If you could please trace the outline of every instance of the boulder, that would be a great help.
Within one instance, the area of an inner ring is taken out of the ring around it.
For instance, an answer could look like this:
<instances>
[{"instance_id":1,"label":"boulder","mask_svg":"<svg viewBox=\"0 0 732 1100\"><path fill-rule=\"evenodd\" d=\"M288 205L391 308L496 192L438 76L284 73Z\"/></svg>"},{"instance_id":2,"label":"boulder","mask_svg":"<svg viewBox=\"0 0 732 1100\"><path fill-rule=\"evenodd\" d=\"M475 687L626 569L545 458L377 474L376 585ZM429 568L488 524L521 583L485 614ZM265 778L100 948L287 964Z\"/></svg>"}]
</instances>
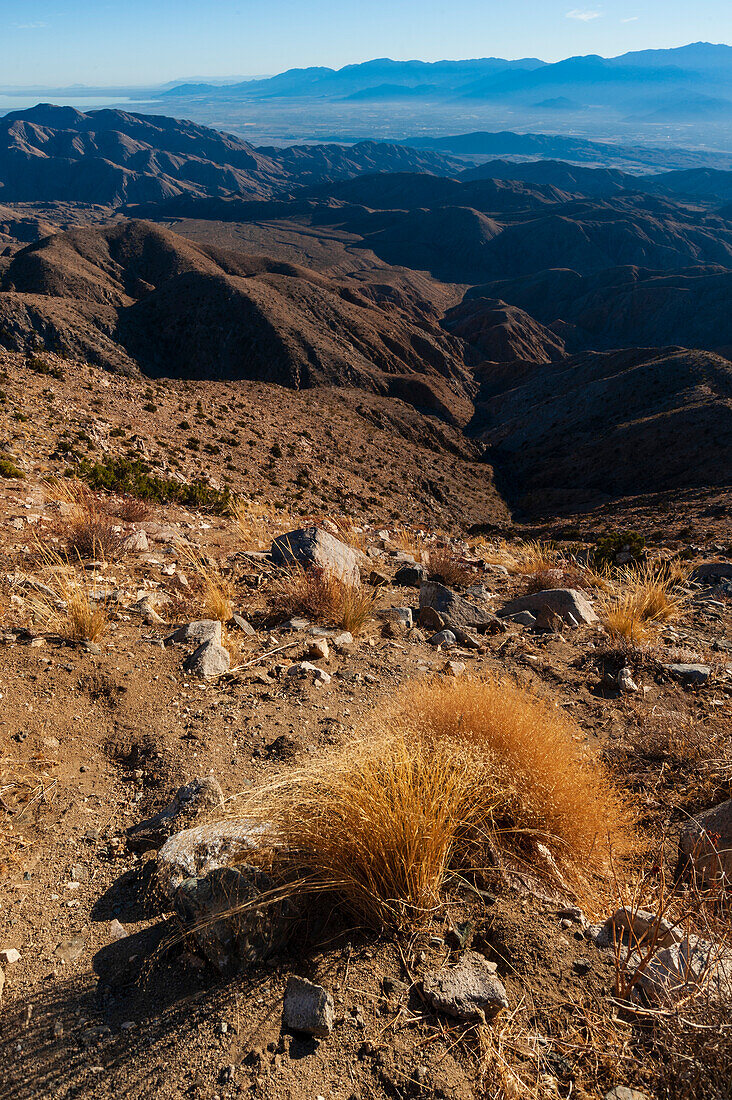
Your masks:
<instances>
[{"instance_id":1,"label":"boulder","mask_svg":"<svg viewBox=\"0 0 732 1100\"><path fill-rule=\"evenodd\" d=\"M259 846L266 833L266 827L260 823L245 822L232 820L201 825L176 833L167 840L158 853L156 860L156 879L158 887L165 898L170 900L177 889L186 879L202 877L219 867L228 867Z\"/></svg>"},{"instance_id":2,"label":"boulder","mask_svg":"<svg viewBox=\"0 0 732 1100\"><path fill-rule=\"evenodd\" d=\"M514 599L504 606L498 613L501 618L509 618L520 612L529 611L537 615L545 609L555 613L567 624L573 627L579 624L592 624L599 620L589 600L580 591L573 589L549 589Z\"/></svg>"},{"instance_id":3,"label":"boulder","mask_svg":"<svg viewBox=\"0 0 732 1100\"><path fill-rule=\"evenodd\" d=\"M499 1010L509 1006L505 988L496 975L496 965L477 952L470 951L465 953L456 965L443 967L425 976L423 983L424 994L435 1009L466 1021L481 1020L496 1014Z\"/></svg>"},{"instance_id":4,"label":"boulder","mask_svg":"<svg viewBox=\"0 0 732 1100\"><path fill-rule=\"evenodd\" d=\"M183 665L184 671L204 679L214 678L229 670L230 664L230 656L228 651L216 641L212 640L203 643L187 658Z\"/></svg>"},{"instance_id":5,"label":"boulder","mask_svg":"<svg viewBox=\"0 0 732 1100\"><path fill-rule=\"evenodd\" d=\"M722 579L732 579L732 562L728 561L713 561L700 564L694 569L690 576L690 580L697 583L702 583L714 581Z\"/></svg>"},{"instance_id":6,"label":"boulder","mask_svg":"<svg viewBox=\"0 0 732 1100\"><path fill-rule=\"evenodd\" d=\"M147 552L149 549L148 539L145 531L141 529L133 532L125 538L122 544L122 548L128 552Z\"/></svg>"},{"instance_id":7,"label":"boulder","mask_svg":"<svg viewBox=\"0 0 732 1100\"><path fill-rule=\"evenodd\" d=\"M174 632L164 639L164 644L175 644L189 642L195 642L199 644L209 641L213 641L220 645L222 640L222 626L220 621L216 620L205 619L184 624L177 628Z\"/></svg>"},{"instance_id":8,"label":"boulder","mask_svg":"<svg viewBox=\"0 0 732 1100\"><path fill-rule=\"evenodd\" d=\"M420 564L413 562L405 562L397 571L394 577L394 583L399 586L408 587L416 587L420 585L425 578L425 570Z\"/></svg>"},{"instance_id":9,"label":"boulder","mask_svg":"<svg viewBox=\"0 0 732 1100\"><path fill-rule=\"evenodd\" d=\"M429 644L439 648L442 647L451 648L457 644L457 639L455 634L451 630L445 629L433 635L429 640Z\"/></svg>"},{"instance_id":10,"label":"boulder","mask_svg":"<svg viewBox=\"0 0 732 1100\"><path fill-rule=\"evenodd\" d=\"M272 558L276 564L292 566L296 564L306 568L315 566L338 577L345 582L352 585L360 585L360 577L357 552L352 548L328 532L314 526L289 532L274 539L271 552Z\"/></svg>"},{"instance_id":11,"label":"boulder","mask_svg":"<svg viewBox=\"0 0 732 1100\"><path fill-rule=\"evenodd\" d=\"M732 879L732 800L727 800L716 806L697 815L686 823L682 828L679 839L679 858L678 869L680 873L694 875L704 883L710 883L723 878L728 882Z\"/></svg>"},{"instance_id":12,"label":"boulder","mask_svg":"<svg viewBox=\"0 0 732 1100\"><path fill-rule=\"evenodd\" d=\"M223 791L214 776L202 776L193 779L178 790L169 804L157 814L127 829L127 844L132 851L143 852L157 849L175 832L180 831L184 825L190 826L196 818L206 811L215 810L223 812L224 806Z\"/></svg>"},{"instance_id":13,"label":"boulder","mask_svg":"<svg viewBox=\"0 0 732 1100\"><path fill-rule=\"evenodd\" d=\"M286 987L283 1006L283 1024L288 1030L305 1033L321 1038L328 1037L332 1032L334 1021L334 1004L332 996L324 987L294 975L289 975Z\"/></svg>"},{"instance_id":14,"label":"boulder","mask_svg":"<svg viewBox=\"0 0 732 1100\"><path fill-rule=\"evenodd\" d=\"M422 584L420 590L420 609L430 608L435 611L442 617L444 625L450 628L454 626L466 629L474 628L480 631L497 632L505 630L505 627L492 612L476 606L438 582L428 581ZM423 621L420 612L420 624L426 625Z\"/></svg>"}]
</instances>

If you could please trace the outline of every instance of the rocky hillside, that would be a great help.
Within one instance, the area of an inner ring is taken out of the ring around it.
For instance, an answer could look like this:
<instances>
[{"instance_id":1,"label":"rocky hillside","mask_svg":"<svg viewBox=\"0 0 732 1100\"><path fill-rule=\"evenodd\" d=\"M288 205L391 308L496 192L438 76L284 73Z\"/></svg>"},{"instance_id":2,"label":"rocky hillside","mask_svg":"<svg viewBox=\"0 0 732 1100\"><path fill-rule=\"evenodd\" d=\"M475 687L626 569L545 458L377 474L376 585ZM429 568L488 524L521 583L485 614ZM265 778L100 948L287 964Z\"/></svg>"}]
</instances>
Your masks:
<instances>
[{"instance_id":1,"label":"rocky hillside","mask_svg":"<svg viewBox=\"0 0 732 1100\"><path fill-rule=\"evenodd\" d=\"M444 155L367 141L348 149L334 145L258 150L240 138L189 122L160 116L145 116L107 109L84 114L72 108L41 104L31 110L10 113L0 119L0 200L6 202L70 201L115 206L124 203L160 202L180 195L203 197L233 194L260 198L324 180L345 178L363 171L449 171L458 163Z\"/></svg>"}]
</instances>

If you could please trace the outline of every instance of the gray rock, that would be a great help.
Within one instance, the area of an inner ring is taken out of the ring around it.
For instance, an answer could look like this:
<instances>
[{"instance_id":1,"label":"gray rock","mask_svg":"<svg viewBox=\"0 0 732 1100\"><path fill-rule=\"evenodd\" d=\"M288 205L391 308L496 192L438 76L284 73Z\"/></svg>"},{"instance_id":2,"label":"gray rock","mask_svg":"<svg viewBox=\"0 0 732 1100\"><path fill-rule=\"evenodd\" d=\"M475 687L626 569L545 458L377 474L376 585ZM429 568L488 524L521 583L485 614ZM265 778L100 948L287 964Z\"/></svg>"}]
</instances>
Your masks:
<instances>
[{"instance_id":1,"label":"gray rock","mask_svg":"<svg viewBox=\"0 0 732 1100\"><path fill-rule=\"evenodd\" d=\"M724 579L732 579L732 562L728 561L714 561L701 564L694 569L690 576L689 580L699 583L715 580Z\"/></svg>"},{"instance_id":2,"label":"gray rock","mask_svg":"<svg viewBox=\"0 0 732 1100\"><path fill-rule=\"evenodd\" d=\"M732 952L698 936L688 935L684 939L657 952L643 968L642 963L642 952L629 954L626 964L631 973L636 966L641 967L637 982L651 1000L668 1004L680 999L700 995L719 1003L726 1003L732 995Z\"/></svg>"},{"instance_id":3,"label":"gray rock","mask_svg":"<svg viewBox=\"0 0 732 1100\"><path fill-rule=\"evenodd\" d=\"M478 637L459 627L455 626L452 629L458 643L465 648L475 650L482 650L483 644Z\"/></svg>"},{"instance_id":4,"label":"gray rock","mask_svg":"<svg viewBox=\"0 0 732 1100\"><path fill-rule=\"evenodd\" d=\"M408 607L392 607L380 610L377 613L378 618L386 622L394 622L403 624L407 630L413 626L413 618L412 609Z\"/></svg>"},{"instance_id":5,"label":"gray rock","mask_svg":"<svg viewBox=\"0 0 732 1100\"><path fill-rule=\"evenodd\" d=\"M728 800L697 815L683 826L679 839L679 861L678 868L680 872L697 876L704 883L712 883L717 880L732 881L732 800Z\"/></svg>"},{"instance_id":6,"label":"gray rock","mask_svg":"<svg viewBox=\"0 0 732 1100\"><path fill-rule=\"evenodd\" d=\"M254 636L256 632L247 619L237 613L234 613L230 621L231 625L244 634L248 636Z\"/></svg>"},{"instance_id":7,"label":"gray rock","mask_svg":"<svg viewBox=\"0 0 732 1100\"><path fill-rule=\"evenodd\" d=\"M222 623L217 620L206 619L188 623L179 627L164 640L164 644L175 644L189 642L202 643L212 641L220 645L222 638Z\"/></svg>"},{"instance_id":8,"label":"gray rock","mask_svg":"<svg viewBox=\"0 0 732 1100\"><path fill-rule=\"evenodd\" d=\"M21 953L15 948L5 948L0 951L0 961L5 965L12 965L18 962L21 958Z\"/></svg>"},{"instance_id":9,"label":"gray rock","mask_svg":"<svg viewBox=\"0 0 732 1100\"><path fill-rule=\"evenodd\" d=\"M246 854L259 847L267 830L263 824L231 820L201 825L176 833L167 840L158 853L155 867L157 884L163 896L170 899L178 888L186 879L204 877L213 870L240 862Z\"/></svg>"},{"instance_id":10,"label":"gray rock","mask_svg":"<svg viewBox=\"0 0 732 1100\"><path fill-rule=\"evenodd\" d=\"M530 611L526 610L507 616L502 616L513 622L526 627L531 628L535 627L537 622L537 617Z\"/></svg>"},{"instance_id":11,"label":"gray rock","mask_svg":"<svg viewBox=\"0 0 732 1100\"><path fill-rule=\"evenodd\" d=\"M399 586L408 587L416 587L420 585L425 577L425 570L420 564L407 562L398 569L394 577L394 583Z\"/></svg>"},{"instance_id":12,"label":"gray rock","mask_svg":"<svg viewBox=\"0 0 732 1100\"><path fill-rule=\"evenodd\" d=\"M427 581L420 587L420 609L429 608L438 612L442 617L446 627L457 626L463 628L494 632L505 630L505 626L490 612L476 606L455 593L445 586L435 581Z\"/></svg>"},{"instance_id":13,"label":"gray rock","mask_svg":"<svg viewBox=\"0 0 732 1100\"><path fill-rule=\"evenodd\" d=\"M245 864L234 867L217 867L202 876L185 879L172 896L172 907L188 944L200 953L221 973L229 973L244 966L259 963L266 958L278 944L285 907L282 903L259 903L272 888L274 883L266 874Z\"/></svg>"},{"instance_id":14,"label":"gray rock","mask_svg":"<svg viewBox=\"0 0 732 1100\"><path fill-rule=\"evenodd\" d=\"M355 585L361 584L358 563L358 555L354 549L327 532L314 526L289 532L280 536L274 540L271 553L276 564L287 565L297 564L305 567L316 566L337 576L348 584Z\"/></svg>"},{"instance_id":15,"label":"gray rock","mask_svg":"<svg viewBox=\"0 0 732 1100\"><path fill-rule=\"evenodd\" d=\"M353 644L354 638L351 632L347 631L343 631L332 637L331 640L333 645L336 650L340 650Z\"/></svg>"},{"instance_id":16,"label":"gray rock","mask_svg":"<svg viewBox=\"0 0 732 1100\"><path fill-rule=\"evenodd\" d=\"M334 1022L334 1004L332 996L324 987L294 975L289 975L284 997L283 1010L283 1024L287 1029L298 1032L304 1032L320 1038L326 1038L331 1034Z\"/></svg>"},{"instance_id":17,"label":"gray rock","mask_svg":"<svg viewBox=\"0 0 732 1100\"><path fill-rule=\"evenodd\" d=\"M132 851L147 851L159 848L173 833L181 830L185 826L190 827L195 819L205 812L215 810L224 811L224 799L221 787L213 776L201 776L193 779L178 790L169 804L156 815L127 829L127 844Z\"/></svg>"},{"instance_id":18,"label":"gray rock","mask_svg":"<svg viewBox=\"0 0 732 1100\"><path fill-rule=\"evenodd\" d=\"M598 622L598 617L588 599L576 589L548 589L512 600L499 611L500 618L510 617L522 611L530 611L536 614L546 608L558 615L568 625L589 624Z\"/></svg>"},{"instance_id":19,"label":"gray rock","mask_svg":"<svg viewBox=\"0 0 732 1100\"><path fill-rule=\"evenodd\" d=\"M692 685L702 685L709 679L711 672L710 667L702 664L683 664L673 663L664 666L669 673L676 679L685 684Z\"/></svg>"},{"instance_id":20,"label":"gray rock","mask_svg":"<svg viewBox=\"0 0 732 1100\"><path fill-rule=\"evenodd\" d=\"M463 1020L482 1020L509 1006L505 988L495 974L497 966L478 953L470 951L465 953L455 966L444 966L428 975L423 979L423 989L428 1000L436 1009Z\"/></svg>"},{"instance_id":21,"label":"gray rock","mask_svg":"<svg viewBox=\"0 0 732 1100\"><path fill-rule=\"evenodd\" d=\"M605 1094L604 1100L648 1100L647 1094L630 1087L620 1085L614 1087Z\"/></svg>"},{"instance_id":22,"label":"gray rock","mask_svg":"<svg viewBox=\"0 0 732 1100\"><path fill-rule=\"evenodd\" d=\"M609 934L609 942L622 941L634 949L653 939L659 948L664 948L678 942L682 937L681 932L675 928L673 924L663 917L650 911L642 910L629 911L620 907L608 920L605 926Z\"/></svg>"},{"instance_id":23,"label":"gray rock","mask_svg":"<svg viewBox=\"0 0 732 1100\"><path fill-rule=\"evenodd\" d=\"M452 631L445 629L433 635L429 640L429 644L438 647L443 646L449 648L454 646L458 643L455 635Z\"/></svg>"},{"instance_id":24,"label":"gray rock","mask_svg":"<svg viewBox=\"0 0 732 1100\"><path fill-rule=\"evenodd\" d=\"M211 640L203 643L185 661L183 667L186 672L205 679L217 677L227 671L230 666L230 654L226 649L215 641Z\"/></svg>"}]
</instances>

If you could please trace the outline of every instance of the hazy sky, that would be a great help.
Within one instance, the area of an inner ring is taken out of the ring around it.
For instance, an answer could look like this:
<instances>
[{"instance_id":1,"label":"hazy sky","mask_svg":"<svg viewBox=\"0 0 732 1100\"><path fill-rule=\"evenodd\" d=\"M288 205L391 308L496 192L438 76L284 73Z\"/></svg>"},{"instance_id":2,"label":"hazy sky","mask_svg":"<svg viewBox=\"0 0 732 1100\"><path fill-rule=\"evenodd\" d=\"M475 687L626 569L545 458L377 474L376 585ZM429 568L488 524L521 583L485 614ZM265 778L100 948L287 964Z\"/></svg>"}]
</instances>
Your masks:
<instances>
[{"instance_id":1,"label":"hazy sky","mask_svg":"<svg viewBox=\"0 0 732 1100\"><path fill-rule=\"evenodd\" d=\"M270 74L293 66L324 65L335 67L376 57L435 59L489 56L537 56L550 61L575 54L594 53L610 56L633 49L675 46L698 40L732 43L732 0L525 0L113 0L0 0L0 39L3 59L0 77L2 85L153 83L195 75L221 76Z\"/></svg>"}]
</instances>

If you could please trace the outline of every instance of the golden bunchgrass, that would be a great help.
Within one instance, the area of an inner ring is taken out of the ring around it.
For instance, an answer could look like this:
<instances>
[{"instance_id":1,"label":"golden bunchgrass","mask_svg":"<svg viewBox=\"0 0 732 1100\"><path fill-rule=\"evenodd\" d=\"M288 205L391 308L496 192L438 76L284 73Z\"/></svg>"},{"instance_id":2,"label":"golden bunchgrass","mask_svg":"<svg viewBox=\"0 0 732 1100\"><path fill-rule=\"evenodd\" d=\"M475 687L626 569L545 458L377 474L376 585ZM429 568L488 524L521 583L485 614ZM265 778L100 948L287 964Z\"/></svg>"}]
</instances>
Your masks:
<instances>
[{"instance_id":1,"label":"golden bunchgrass","mask_svg":"<svg viewBox=\"0 0 732 1100\"><path fill-rule=\"evenodd\" d=\"M683 610L684 596L674 592L682 575L676 570L669 572L653 563L645 563L641 568L620 570L614 576L607 589L602 591L600 600L602 620L610 634L636 644L642 643L663 624L676 620Z\"/></svg>"},{"instance_id":2,"label":"golden bunchgrass","mask_svg":"<svg viewBox=\"0 0 732 1100\"><path fill-rule=\"evenodd\" d=\"M66 556L54 548L37 542L36 553L42 576L42 582L46 590L32 591L26 598L26 606L32 617L45 627L70 640L98 641L108 628L108 616L106 610L95 597L96 590L94 582Z\"/></svg>"},{"instance_id":3,"label":"golden bunchgrass","mask_svg":"<svg viewBox=\"0 0 732 1100\"><path fill-rule=\"evenodd\" d=\"M287 517L269 504L237 499L232 505L231 510L243 548L248 550L261 551L268 549L274 538L287 528Z\"/></svg>"},{"instance_id":4,"label":"golden bunchgrass","mask_svg":"<svg viewBox=\"0 0 732 1100\"><path fill-rule=\"evenodd\" d=\"M356 635L361 631L374 612L377 595L374 590L366 586L349 584L330 571L314 566L307 568L294 564L275 580L269 592L269 607L271 614L277 618L287 618L297 615L303 615L322 625L342 628Z\"/></svg>"},{"instance_id":5,"label":"golden bunchgrass","mask_svg":"<svg viewBox=\"0 0 732 1100\"><path fill-rule=\"evenodd\" d=\"M370 723L360 739L342 750L246 795L242 807L244 817L267 822L275 874L278 870L294 892L331 893L337 905L365 924L378 929L417 921L440 905L447 876L475 874L495 865L497 852L514 866L531 866L540 874L553 874L549 863L538 854L537 843L547 846L566 879L584 883L608 872L610 847L619 861L633 846L629 812L615 792L602 766L585 755L566 716L508 681L434 679L404 690L377 724Z\"/></svg>"},{"instance_id":6,"label":"golden bunchgrass","mask_svg":"<svg viewBox=\"0 0 732 1100\"><path fill-rule=\"evenodd\" d=\"M531 540L517 546L513 552L515 563L511 571L523 574L534 574L546 571L554 567L558 559L558 553L550 544L536 540Z\"/></svg>"},{"instance_id":7,"label":"golden bunchgrass","mask_svg":"<svg viewBox=\"0 0 732 1100\"><path fill-rule=\"evenodd\" d=\"M233 603L235 595L232 585L222 574L217 564L192 548L184 548L183 555L192 574L194 585L200 592L201 608L204 617L226 623L231 619L234 612Z\"/></svg>"}]
</instances>

